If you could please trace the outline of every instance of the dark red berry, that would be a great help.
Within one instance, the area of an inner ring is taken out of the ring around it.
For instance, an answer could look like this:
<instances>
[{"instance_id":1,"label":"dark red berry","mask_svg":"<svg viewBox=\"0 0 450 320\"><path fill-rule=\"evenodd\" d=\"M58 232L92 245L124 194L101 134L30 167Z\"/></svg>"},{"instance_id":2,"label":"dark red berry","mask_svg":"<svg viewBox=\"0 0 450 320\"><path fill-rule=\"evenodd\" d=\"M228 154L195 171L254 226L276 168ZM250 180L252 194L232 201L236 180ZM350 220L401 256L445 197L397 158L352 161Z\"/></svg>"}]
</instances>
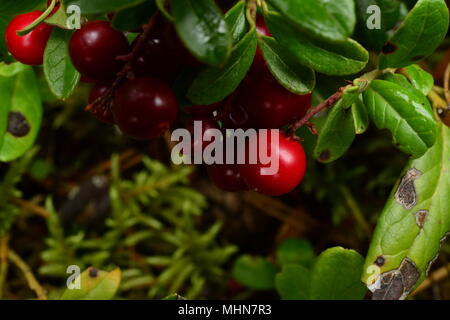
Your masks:
<instances>
[{"instance_id":1,"label":"dark red berry","mask_svg":"<svg viewBox=\"0 0 450 320\"><path fill-rule=\"evenodd\" d=\"M219 188L225 191L232 192L244 191L249 189L242 178L239 169L239 165L217 164L207 166L207 171L210 178L213 183Z\"/></svg>"},{"instance_id":2,"label":"dark red berry","mask_svg":"<svg viewBox=\"0 0 450 320\"><path fill-rule=\"evenodd\" d=\"M196 67L198 63L181 43L174 29L172 24L168 23L163 17L157 19L156 25L137 58L135 64L135 71L137 75L142 75L156 77L172 83L180 71L184 67ZM138 37L133 44L134 46L139 39Z\"/></svg>"},{"instance_id":3,"label":"dark red berry","mask_svg":"<svg viewBox=\"0 0 450 320\"><path fill-rule=\"evenodd\" d=\"M231 96L226 100L224 108L224 117L222 120L222 124L224 129L242 129L246 130L255 127L255 122L250 116L244 105L245 92L243 90L244 86L241 86L236 93L236 94Z\"/></svg>"},{"instance_id":4,"label":"dark red berry","mask_svg":"<svg viewBox=\"0 0 450 320\"><path fill-rule=\"evenodd\" d=\"M216 121L209 118L195 118L188 123L187 128L191 134L192 139L191 152L192 155L197 148L203 152L204 149L214 141L214 134L212 129L219 129ZM195 124L199 129L199 133L196 134L195 129Z\"/></svg>"},{"instance_id":5,"label":"dark red berry","mask_svg":"<svg viewBox=\"0 0 450 320\"><path fill-rule=\"evenodd\" d=\"M18 36L16 32L25 28L41 16L42 12L37 10L32 12L19 15L12 20L7 27L5 33L5 38L8 49L15 59L24 64L31 65L39 65L43 63L43 59L44 51L52 30L52 27L43 23L39 24L37 27L27 34L23 36Z\"/></svg>"},{"instance_id":6,"label":"dark red berry","mask_svg":"<svg viewBox=\"0 0 450 320\"><path fill-rule=\"evenodd\" d=\"M98 81L88 78L87 76L81 75L80 80L81 82L86 83L95 83Z\"/></svg>"},{"instance_id":7,"label":"dark red berry","mask_svg":"<svg viewBox=\"0 0 450 320\"><path fill-rule=\"evenodd\" d=\"M292 93L279 84L277 80L267 70L264 74L261 72L256 76L249 75L250 79L245 84L245 96L243 104L248 113L249 117L254 121L257 127L262 128L278 128L291 123L296 120L303 117L311 106L311 94L303 95L299 95Z\"/></svg>"},{"instance_id":8,"label":"dark red berry","mask_svg":"<svg viewBox=\"0 0 450 320\"><path fill-rule=\"evenodd\" d=\"M129 44L124 34L112 28L108 22L104 21L94 21L88 23L79 30L74 33L69 43L69 52L73 63L75 67L82 75L95 80L110 80L114 78L124 63L116 58L125 55L129 52Z\"/></svg>"},{"instance_id":9,"label":"dark red berry","mask_svg":"<svg viewBox=\"0 0 450 320\"><path fill-rule=\"evenodd\" d=\"M185 107L184 110L190 115L195 118L200 118L209 116L219 109L220 109L223 103L219 102L214 104L208 105L196 105Z\"/></svg>"},{"instance_id":10,"label":"dark red berry","mask_svg":"<svg viewBox=\"0 0 450 320\"><path fill-rule=\"evenodd\" d=\"M172 89L163 82L157 79L149 77L143 77L130 80L128 80L119 87L116 91L112 111L117 124L124 134L139 139L150 139L160 136L169 129L176 119L178 110L177 101Z\"/></svg>"},{"instance_id":11,"label":"dark red berry","mask_svg":"<svg viewBox=\"0 0 450 320\"><path fill-rule=\"evenodd\" d=\"M111 87L111 84L107 83L103 83L99 82L91 90L88 102L91 104L95 102L99 98L105 95ZM91 113L100 121L106 123L111 124L115 123L113 115L110 108L102 107L96 107Z\"/></svg>"},{"instance_id":12,"label":"dark red berry","mask_svg":"<svg viewBox=\"0 0 450 320\"><path fill-rule=\"evenodd\" d=\"M304 177L306 170L306 158L304 150L300 143L286 136L280 132L279 139L272 145L271 140L271 134L272 130L268 130L267 133L259 133L251 138L246 148L247 154L252 150L256 150L259 155L258 160L252 165L248 158L245 164L240 166L240 172L244 180L248 186L263 194L274 196L279 196L290 192L300 184ZM278 159L278 161L274 160L269 164L263 165L261 161L261 155L267 155L272 159ZM257 147L261 141L268 141L262 148ZM278 162L278 169L273 172L268 169L272 166L276 169L276 162Z\"/></svg>"}]
</instances>

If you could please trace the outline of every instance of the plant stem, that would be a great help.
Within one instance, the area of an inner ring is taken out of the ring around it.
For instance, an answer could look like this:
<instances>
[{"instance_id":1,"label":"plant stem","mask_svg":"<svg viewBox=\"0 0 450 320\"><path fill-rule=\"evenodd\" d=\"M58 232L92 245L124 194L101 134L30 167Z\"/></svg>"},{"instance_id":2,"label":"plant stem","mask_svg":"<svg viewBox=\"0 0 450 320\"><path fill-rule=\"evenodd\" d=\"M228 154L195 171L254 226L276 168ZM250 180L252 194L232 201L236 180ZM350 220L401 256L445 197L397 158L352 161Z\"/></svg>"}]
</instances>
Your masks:
<instances>
[{"instance_id":1,"label":"plant stem","mask_svg":"<svg viewBox=\"0 0 450 320\"><path fill-rule=\"evenodd\" d=\"M8 256L9 260L15 264L22 272L24 275L29 286L36 294L39 300L48 300L47 296L46 295L45 290L39 283L32 272L30 268L14 251L10 250L9 249Z\"/></svg>"},{"instance_id":2,"label":"plant stem","mask_svg":"<svg viewBox=\"0 0 450 320\"><path fill-rule=\"evenodd\" d=\"M246 16L249 23L253 28L256 24L257 6L257 0L247 0L246 5L247 9L246 10Z\"/></svg>"},{"instance_id":3,"label":"plant stem","mask_svg":"<svg viewBox=\"0 0 450 320\"><path fill-rule=\"evenodd\" d=\"M23 36L29 33L30 32L46 19L51 13L55 7L56 3L56 0L52 0L51 4L48 7L41 15L41 16L34 21L29 25L21 30L20 30L15 33L19 36Z\"/></svg>"},{"instance_id":4,"label":"plant stem","mask_svg":"<svg viewBox=\"0 0 450 320\"><path fill-rule=\"evenodd\" d=\"M363 230L366 237L371 234L371 228L369 224L366 220L362 211L359 206L348 187L346 186L342 186L341 185L340 190L345 199L346 203L354 217L356 221L362 230Z\"/></svg>"},{"instance_id":5,"label":"plant stem","mask_svg":"<svg viewBox=\"0 0 450 320\"><path fill-rule=\"evenodd\" d=\"M112 85L107 92L85 108L85 110L94 114L98 114L101 112L106 112L110 111L111 104L114 93L117 88L122 82L123 80L127 78L132 71L136 60L143 47L145 46L146 41L150 36L154 26L155 26L158 13L155 13L150 19L148 23L143 26L143 30L132 50L128 55L116 58L121 59L127 61L121 70L117 75L115 81Z\"/></svg>"},{"instance_id":6,"label":"plant stem","mask_svg":"<svg viewBox=\"0 0 450 320\"><path fill-rule=\"evenodd\" d=\"M7 235L0 237L0 299L4 298L3 297L4 290L7 273L8 267L8 245L9 237L10 236Z\"/></svg>"}]
</instances>

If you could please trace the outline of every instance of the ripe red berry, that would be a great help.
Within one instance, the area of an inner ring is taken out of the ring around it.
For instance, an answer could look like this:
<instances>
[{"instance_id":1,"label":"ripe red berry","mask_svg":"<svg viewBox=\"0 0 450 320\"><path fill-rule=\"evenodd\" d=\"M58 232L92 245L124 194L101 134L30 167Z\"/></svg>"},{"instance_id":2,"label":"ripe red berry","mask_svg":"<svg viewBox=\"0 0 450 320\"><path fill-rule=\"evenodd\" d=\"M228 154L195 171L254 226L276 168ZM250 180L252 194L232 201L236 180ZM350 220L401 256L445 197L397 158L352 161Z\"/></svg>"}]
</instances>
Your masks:
<instances>
[{"instance_id":1,"label":"ripe red berry","mask_svg":"<svg viewBox=\"0 0 450 320\"><path fill-rule=\"evenodd\" d=\"M6 29L5 38L8 49L15 59L24 64L31 65L39 65L43 63L43 59L44 51L52 30L52 27L43 23L39 24L37 27L27 34L23 36L18 36L16 32L25 28L41 16L42 12L37 10L32 12L19 15L14 18L9 24Z\"/></svg>"},{"instance_id":2,"label":"ripe red berry","mask_svg":"<svg viewBox=\"0 0 450 320\"><path fill-rule=\"evenodd\" d=\"M263 175L270 173L269 168L274 165L273 161L267 165L263 165L259 156L256 164L251 164L248 158L246 164L240 166L240 172L244 180L248 186L263 194L274 196L279 196L290 192L300 184L304 177L306 170L306 157L303 147L296 141L280 133L279 140L272 147L271 138L271 129L265 134L259 133L251 138L247 146L247 153L255 147L259 155L267 155L272 159L278 159L278 169L275 174L267 175ZM268 142L263 148L258 148L261 139Z\"/></svg>"},{"instance_id":3,"label":"ripe red berry","mask_svg":"<svg viewBox=\"0 0 450 320\"><path fill-rule=\"evenodd\" d=\"M163 82L157 79L149 77L143 77L130 80L128 80L116 90L112 111L117 124L124 134L139 139L150 139L160 136L169 129L176 119L178 110L177 101L172 89Z\"/></svg>"},{"instance_id":4,"label":"ripe red berry","mask_svg":"<svg viewBox=\"0 0 450 320\"><path fill-rule=\"evenodd\" d=\"M292 93L281 86L268 70L264 74L261 72L256 76L249 75L250 79L245 84L245 95L244 106L248 113L249 117L253 119L257 127L262 128L279 128L303 117L311 106L311 94L303 95L299 95Z\"/></svg>"},{"instance_id":5,"label":"ripe red berry","mask_svg":"<svg viewBox=\"0 0 450 320\"><path fill-rule=\"evenodd\" d=\"M240 173L239 166L237 165L217 164L207 166L207 171L210 178L213 183L219 188L225 191L232 192L244 191L249 189L243 180Z\"/></svg>"},{"instance_id":6,"label":"ripe red berry","mask_svg":"<svg viewBox=\"0 0 450 320\"><path fill-rule=\"evenodd\" d=\"M95 80L110 80L114 78L124 63L116 59L119 56L126 55L129 51L129 44L124 34L112 28L108 22L104 21L94 21L88 23L79 30L74 33L69 43L69 52L73 63L75 67L82 75Z\"/></svg>"},{"instance_id":7,"label":"ripe red berry","mask_svg":"<svg viewBox=\"0 0 450 320\"><path fill-rule=\"evenodd\" d=\"M214 135L211 129L219 129L216 121L212 120L213 119L202 117L204 118L194 118L188 123L187 128L191 134L191 136L193 139L191 147L191 154L193 154L195 149L200 147L202 151L210 144L214 141ZM197 126L201 125L201 130L199 136L195 134L195 123Z\"/></svg>"},{"instance_id":8,"label":"ripe red berry","mask_svg":"<svg viewBox=\"0 0 450 320\"><path fill-rule=\"evenodd\" d=\"M163 17L157 19L156 25L137 58L135 65L135 74L156 77L168 81L169 83L173 82L180 71L184 67L194 67L198 66L198 62L192 56L182 44L177 35L172 24L168 23ZM139 39L138 37L133 44L134 46Z\"/></svg>"},{"instance_id":9,"label":"ripe red berry","mask_svg":"<svg viewBox=\"0 0 450 320\"><path fill-rule=\"evenodd\" d=\"M247 129L254 128L255 124L254 120L250 116L244 105L245 92L243 90L245 86L241 86L236 94L231 96L226 100L224 108L225 114L224 118L222 120L222 124L224 129Z\"/></svg>"},{"instance_id":10,"label":"ripe red berry","mask_svg":"<svg viewBox=\"0 0 450 320\"><path fill-rule=\"evenodd\" d=\"M110 89L111 85L111 84L107 83L103 83L99 82L92 88L90 93L88 102L90 104L94 103L97 99L101 97ZM110 109L111 108L101 108L101 110L99 109L92 112L91 112L99 121L110 124L114 124L115 123L113 115Z\"/></svg>"}]
</instances>

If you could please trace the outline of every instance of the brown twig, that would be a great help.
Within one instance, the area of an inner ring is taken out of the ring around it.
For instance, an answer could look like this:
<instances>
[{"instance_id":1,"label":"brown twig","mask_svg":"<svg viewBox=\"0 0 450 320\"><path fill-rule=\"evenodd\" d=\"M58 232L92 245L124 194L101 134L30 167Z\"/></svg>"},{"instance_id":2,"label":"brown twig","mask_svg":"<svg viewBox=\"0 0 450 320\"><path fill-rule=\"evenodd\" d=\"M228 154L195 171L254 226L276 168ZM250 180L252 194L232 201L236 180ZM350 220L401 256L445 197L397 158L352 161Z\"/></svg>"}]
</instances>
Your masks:
<instances>
[{"instance_id":1,"label":"brown twig","mask_svg":"<svg viewBox=\"0 0 450 320\"><path fill-rule=\"evenodd\" d=\"M442 267L434 272L429 276L425 280L411 295L412 296L416 295L421 292L431 287L432 285L441 281L448 277L450 274L450 264L447 265Z\"/></svg>"},{"instance_id":2,"label":"brown twig","mask_svg":"<svg viewBox=\"0 0 450 320\"><path fill-rule=\"evenodd\" d=\"M331 96L320 104L312 109L301 119L292 125L289 129L289 135L294 135L296 131L304 125L310 122L310 121L314 116L327 109L335 105L337 101L341 98L344 92L347 87L341 87L338 91Z\"/></svg>"},{"instance_id":3,"label":"brown twig","mask_svg":"<svg viewBox=\"0 0 450 320\"><path fill-rule=\"evenodd\" d=\"M450 63L448 63L446 68L444 76L444 92L447 104L450 104L450 93L449 89L450 81Z\"/></svg>"},{"instance_id":4,"label":"brown twig","mask_svg":"<svg viewBox=\"0 0 450 320\"><path fill-rule=\"evenodd\" d=\"M29 286L36 294L39 300L48 300L45 290L39 283L32 272L30 268L14 251L10 250L9 249L8 256L9 260L15 264L22 272Z\"/></svg>"},{"instance_id":5,"label":"brown twig","mask_svg":"<svg viewBox=\"0 0 450 320\"><path fill-rule=\"evenodd\" d=\"M11 201L22 208L30 211L31 212L44 218L49 218L50 214L46 209L29 201L19 198L14 198L16 197L12 198L11 197Z\"/></svg>"},{"instance_id":6,"label":"brown twig","mask_svg":"<svg viewBox=\"0 0 450 320\"><path fill-rule=\"evenodd\" d=\"M147 40L150 36L157 19L159 13L155 13L150 19L148 23L143 26L143 32L138 38L132 50L128 55L118 57L115 59L126 61L126 62L121 71L117 74L116 79L112 85L106 93L98 98L92 103L86 106L85 110L94 114L110 112L111 105L113 96L116 89L121 84L123 80L131 76L132 71L139 54L144 46Z\"/></svg>"}]
</instances>

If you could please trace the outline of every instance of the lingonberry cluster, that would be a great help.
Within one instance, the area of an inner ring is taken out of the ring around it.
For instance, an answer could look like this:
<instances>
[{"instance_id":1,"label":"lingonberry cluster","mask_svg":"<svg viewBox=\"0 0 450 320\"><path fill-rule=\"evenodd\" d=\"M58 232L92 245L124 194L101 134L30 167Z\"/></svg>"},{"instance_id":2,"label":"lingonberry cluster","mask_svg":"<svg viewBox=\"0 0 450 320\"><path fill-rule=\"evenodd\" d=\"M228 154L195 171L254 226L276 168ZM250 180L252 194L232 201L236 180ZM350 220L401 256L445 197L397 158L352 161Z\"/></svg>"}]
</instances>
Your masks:
<instances>
[{"instance_id":1,"label":"lingonberry cluster","mask_svg":"<svg viewBox=\"0 0 450 320\"><path fill-rule=\"evenodd\" d=\"M172 87L178 75L185 67L196 67L200 65L181 43L172 25L161 16L154 21L150 32L141 35L130 45L124 33L115 30L108 21L92 21L86 23L74 33L69 43L69 53L73 64L80 73L82 81L94 83L89 99L90 111L102 122L117 125L124 134L139 140L151 139L162 135L175 124L180 109ZM297 95L288 91L278 83L267 67L262 54L258 47L253 64L247 76L238 89L222 102L206 106L191 106L184 109L190 118L186 126L192 130L194 121L201 121L205 140L193 141L193 147L200 145L203 150L209 143L208 134L209 129L270 129L264 133L259 133L247 142L247 152L254 147L263 153L279 158L279 169L276 174L264 175L268 166L259 162L253 164L214 164L207 167L208 176L221 189L234 192L253 189L264 194L276 196L290 192L302 181L306 168L306 158L302 145L290 136L281 132L278 143L270 144L271 130L278 130L303 117L311 106L311 95ZM18 36L17 32L36 20L43 12L34 11L13 18L6 31L6 40L10 53L20 62L30 65L42 65L44 52L52 27L42 23L25 36ZM271 36L262 18L258 17L256 22L258 34L265 36ZM263 146L258 142L263 139L268 142Z\"/></svg>"}]
</instances>

